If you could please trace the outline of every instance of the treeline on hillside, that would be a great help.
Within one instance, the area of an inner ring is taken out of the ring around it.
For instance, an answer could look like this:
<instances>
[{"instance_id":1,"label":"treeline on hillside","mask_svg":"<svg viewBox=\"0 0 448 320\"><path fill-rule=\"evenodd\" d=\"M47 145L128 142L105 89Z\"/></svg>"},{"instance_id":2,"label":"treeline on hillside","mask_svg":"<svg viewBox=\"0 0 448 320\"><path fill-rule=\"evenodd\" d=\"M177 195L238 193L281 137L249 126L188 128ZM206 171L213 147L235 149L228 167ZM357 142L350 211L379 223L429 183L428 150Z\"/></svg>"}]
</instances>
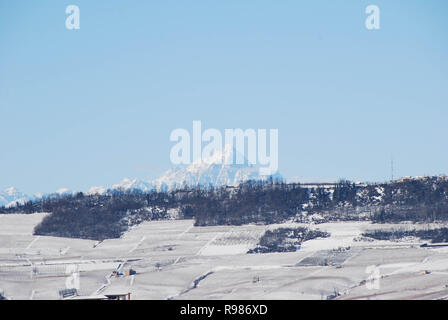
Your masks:
<instances>
[{"instance_id":1,"label":"treeline on hillside","mask_svg":"<svg viewBox=\"0 0 448 320\"><path fill-rule=\"evenodd\" d=\"M41 223L37 225L34 231L34 235L41 235L69 237L98 240L103 240L109 238L117 238L131 226L146 220L154 220L165 219L170 208L171 204L175 203L168 193L144 193L137 191L129 192L116 192L111 194L99 195L84 195L82 192L75 195L45 199L41 202L42 211L52 213L43 219Z\"/></svg>"},{"instance_id":2,"label":"treeline on hillside","mask_svg":"<svg viewBox=\"0 0 448 320\"><path fill-rule=\"evenodd\" d=\"M250 223L279 223L289 219L293 219L299 222L308 222L310 216L317 214L323 217L323 221L342 220L371 220L378 223L409 221L417 222L448 221L448 180L444 178L433 177L422 179L380 184L361 185L343 181L332 186L304 187L298 184L289 184L280 182L274 183L251 181L242 184L236 189L221 189L209 191L192 209L198 226L215 225L236 225Z\"/></svg>"},{"instance_id":3,"label":"treeline on hillside","mask_svg":"<svg viewBox=\"0 0 448 320\"><path fill-rule=\"evenodd\" d=\"M45 211L50 213L35 230L35 234L94 239L101 239L118 237L130 226L144 221L174 218L194 218L196 226L223 225L240 225L250 223L272 224L291 220L299 222L308 222L311 217L318 216L324 221L369 219L378 223L408 221L448 221L448 180L444 177L427 177L429 178L404 180L399 182L367 185L356 184L345 181L332 185L306 186L271 180L245 182L236 187L204 188L200 187L166 191L143 192L139 191L110 191L102 195L86 195L82 193L65 196L53 196L9 208L0 208L0 213L28 213Z\"/></svg>"},{"instance_id":4,"label":"treeline on hillside","mask_svg":"<svg viewBox=\"0 0 448 320\"><path fill-rule=\"evenodd\" d=\"M436 228L432 229L428 229L414 230L416 229L408 230L401 230L397 229L393 230L375 230L366 232L361 235L363 236L372 238L378 240L387 240L391 241L398 240L408 237L414 237L419 238L423 240L429 240L433 243L444 243L448 242L448 228Z\"/></svg>"}]
</instances>

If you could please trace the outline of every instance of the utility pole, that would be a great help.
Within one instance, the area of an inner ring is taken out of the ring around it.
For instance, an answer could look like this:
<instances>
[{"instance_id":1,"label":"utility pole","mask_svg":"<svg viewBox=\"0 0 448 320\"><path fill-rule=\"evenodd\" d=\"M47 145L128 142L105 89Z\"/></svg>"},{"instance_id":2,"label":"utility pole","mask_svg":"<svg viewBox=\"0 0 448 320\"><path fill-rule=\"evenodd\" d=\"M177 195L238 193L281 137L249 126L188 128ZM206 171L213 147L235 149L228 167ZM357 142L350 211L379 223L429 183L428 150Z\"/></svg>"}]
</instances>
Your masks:
<instances>
[{"instance_id":1,"label":"utility pole","mask_svg":"<svg viewBox=\"0 0 448 320\"><path fill-rule=\"evenodd\" d=\"M391 182L394 182L394 160L392 155L391 160Z\"/></svg>"}]
</instances>

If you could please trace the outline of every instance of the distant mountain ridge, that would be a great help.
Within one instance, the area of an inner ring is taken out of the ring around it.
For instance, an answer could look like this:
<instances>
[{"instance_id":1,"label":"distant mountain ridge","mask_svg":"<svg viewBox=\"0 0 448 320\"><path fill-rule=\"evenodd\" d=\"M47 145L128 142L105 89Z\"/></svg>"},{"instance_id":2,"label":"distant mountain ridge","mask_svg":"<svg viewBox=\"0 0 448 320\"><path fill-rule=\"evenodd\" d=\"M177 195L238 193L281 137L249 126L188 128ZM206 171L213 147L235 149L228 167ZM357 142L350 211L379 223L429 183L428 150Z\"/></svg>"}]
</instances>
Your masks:
<instances>
[{"instance_id":1,"label":"distant mountain ridge","mask_svg":"<svg viewBox=\"0 0 448 320\"><path fill-rule=\"evenodd\" d=\"M267 177L259 175L259 167L255 165L249 164L248 160L240 154L231 146L227 144L222 151L216 152L208 158L197 161L187 166L178 166L168 171L153 182L157 189L169 189L181 187L185 185L190 186L196 186L200 185L205 186L217 186L228 185L233 186L248 180L263 180ZM238 158L243 160L241 164L236 164Z\"/></svg>"},{"instance_id":2,"label":"distant mountain ridge","mask_svg":"<svg viewBox=\"0 0 448 320\"><path fill-rule=\"evenodd\" d=\"M131 179L125 178L121 182L110 187L98 186L93 187L86 191L87 194L103 194L110 190L140 190L144 192L155 190L168 190L188 186L192 187L197 186L210 186L217 187L225 185L235 186L244 181L251 180L264 180L268 177L259 175L259 166L250 164L246 158L240 154L231 146L227 145L221 151L215 152L209 157L195 162L189 165L179 165L167 171L161 176L155 180L147 181L139 179ZM29 196L22 193L11 187L0 193L0 206L4 206L15 205L17 201L22 204L27 201L36 199L42 197L42 195ZM75 193L65 188L63 188L49 195L65 195ZM235 164L237 158L244 160L240 164ZM275 174L273 177L277 179L281 178L281 174Z\"/></svg>"},{"instance_id":3,"label":"distant mountain ridge","mask_svg":"<svg viewBox=\"0 0 448 320\"><path fill-rule=\"evenodd\" d=\"M259 167L255 165L251 165L246 158L237 153L235 149L228 145L221 151L215 152L210 157L194 162L189 165L179 165L167 171L161 176L155 180L147 181L139 179L131 179L125 178L118 184L113 185L111 188L101 187L93 187L86 193L91 194L97 193L101 194L109 190L140 190L145 192L152 190L167 190L179 188L186 186L194 187L195 186L212 186L216 187L224 185L235 186L244 181L251 180L264 180L268 177L259 175ZM235 164L237 157L243 159L242 164ZM281 178L280 174L275 174L273 178Z\"/></svg>"},{"instance_id":4,"label":"distant mountain ridge","mask_svg":"<svg viewBox=\"0 0 448 320\"><path fill-rule=\"evenodd\" d=\"M13 187L9 187L3 191L0 191L0 205L8 207L16 205L17 203L22 204L30 200L33 200L39 197L40 195L29 196L19 191Z\"/></svg>"}]
</instances>

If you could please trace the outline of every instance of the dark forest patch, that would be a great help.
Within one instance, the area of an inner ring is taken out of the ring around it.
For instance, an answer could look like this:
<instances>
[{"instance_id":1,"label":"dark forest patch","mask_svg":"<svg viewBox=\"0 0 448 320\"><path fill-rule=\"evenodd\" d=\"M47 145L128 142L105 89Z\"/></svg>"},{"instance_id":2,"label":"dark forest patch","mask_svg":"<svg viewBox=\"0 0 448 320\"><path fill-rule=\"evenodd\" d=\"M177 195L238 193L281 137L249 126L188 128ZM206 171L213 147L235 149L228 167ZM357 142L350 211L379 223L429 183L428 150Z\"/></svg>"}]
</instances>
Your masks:
<instances>
[{"instance_id":1,"label":"dark forest patch","mask_svg":"<svg viewBox=\"0 0 448 320\"><path fill-rule=\"evenodd\" d=\"M372 238L378 240L387 240L391 241L398 240L408 237L414 237L419 238L423 240L429 240L433 243L441 243L448 242L448 228L435 228L437 229L417 230L379 230L369 231L362 234L365 238L366 237Z\"/></svg>"},{"instance_id":2,"label":"dark forest patch","mask_svg":"<svg viewBox=\"0 0 448 320\"><path fill-rule=\"evenodd\" d=\"M303 227L298 227L296 228L282 228L276 229L272 231L268 230L264 234L260 239L259 243L256 248L249 250L248 253L260 253L283 252L292 252L296 251L303 242L317 238L323 238L331 236L329 233L321 231L317 229L313 230Z\"/></svg>"}]
</instances>

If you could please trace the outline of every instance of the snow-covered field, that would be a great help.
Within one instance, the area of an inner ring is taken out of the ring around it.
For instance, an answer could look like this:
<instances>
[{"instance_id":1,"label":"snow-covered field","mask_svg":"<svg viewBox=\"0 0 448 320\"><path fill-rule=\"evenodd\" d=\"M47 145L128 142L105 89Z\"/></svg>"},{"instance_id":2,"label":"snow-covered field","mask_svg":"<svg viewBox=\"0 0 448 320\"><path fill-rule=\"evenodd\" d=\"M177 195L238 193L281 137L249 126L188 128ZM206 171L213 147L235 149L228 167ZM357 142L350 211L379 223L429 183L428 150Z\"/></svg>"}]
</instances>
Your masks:
<instances>
[{"instance_id":1,"label":"snow-covered field","mask_svg":"<svg viewBox=\"0 0 448 320\"><path fill-rule=\"evenodd\" d=\"M193 220L178 220L147 222L135 227L119 239L106 240L102 242L74 239L38 236L32 236L32 229L46 214L27 215L0 215L0 293L11 299L59 299L58 291L73 283L74 278L79 279L79 294L86 296L100 294L131 293L131 299L325 299L337 292L337 299L440 299L448 296L448 248L420 248L422 241L410 239L402 242L376 241L358 241L363 230L395 227L391 225L374 226L366 222L328 223L310 226L332 233L330 238L312 240L304 243L299 251L290 253L246 254L247 250L254 247L265 230L288 226L292 224L263 226L259 225L204 227L193 227ZM135 275L116 277L110 275L115 269L121 272L131 269L137 271Z\"/></svg>"}]
</instances>

